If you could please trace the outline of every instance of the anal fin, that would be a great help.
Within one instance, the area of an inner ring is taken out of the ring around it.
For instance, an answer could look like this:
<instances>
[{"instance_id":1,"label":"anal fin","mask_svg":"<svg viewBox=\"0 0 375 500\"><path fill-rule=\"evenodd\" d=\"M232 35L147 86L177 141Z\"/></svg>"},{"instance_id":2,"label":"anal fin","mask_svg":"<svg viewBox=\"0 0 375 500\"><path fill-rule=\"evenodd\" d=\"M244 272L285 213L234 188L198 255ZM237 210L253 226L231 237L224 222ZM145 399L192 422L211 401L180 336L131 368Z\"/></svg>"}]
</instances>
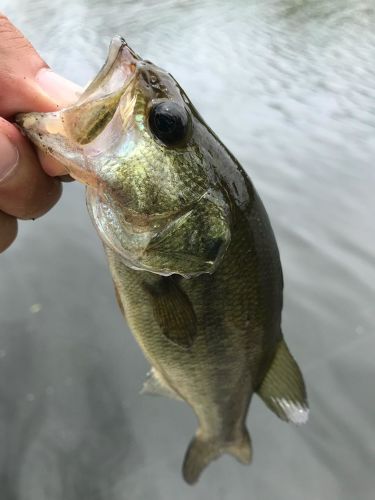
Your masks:
<instances>
[{"instance_id":1,"label":"anal fin","mask_svg":"<svg viewBox=\"0 0 375 500\"><path fill-rule=\"evenodd\" d=\"M303 424L308 420L309 410L305 386L301 372L296 362L290 353L285 341L281 340L278 345L274 358L257 392L263 401L277 416L283 420L298 424Z\"/></svg>"},{"instance_id":2,"label":"anal fin","mask_svg":"<svg viewBox=\"0 0 375 500\"><path fill-rule=\"evenodd\" d=\"M182 400L180 396L170 387L159 372L155 368L151 368L149 372L141 390L141 394L156 395L164 396L173 399L178 400Z\"/></svg>"}]
</instances>

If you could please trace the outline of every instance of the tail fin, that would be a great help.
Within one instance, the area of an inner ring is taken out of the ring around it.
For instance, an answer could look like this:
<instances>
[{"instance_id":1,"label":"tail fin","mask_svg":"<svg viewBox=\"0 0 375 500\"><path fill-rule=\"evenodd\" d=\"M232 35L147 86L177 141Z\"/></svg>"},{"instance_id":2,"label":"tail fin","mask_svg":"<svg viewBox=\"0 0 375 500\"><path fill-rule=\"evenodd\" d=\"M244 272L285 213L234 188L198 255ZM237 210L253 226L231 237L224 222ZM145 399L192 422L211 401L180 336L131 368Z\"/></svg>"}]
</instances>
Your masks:
<instances>
[{"instance_id":1,"label":"tail fin","mask_svg":"<svg viewBox=\"0 0 375 500\"><path fill-rule=\"evenodd\" d=\"M198 481L199 477L206 466L211 462L215 460L225 453L231 454L240 462L244 464L250 464L252 456L251 440L247 429L244 429L242 436L238 441L225 442L221 442L216 438L205 439L204 436L198 435L192 439L186 453L183 465L183 475L184 479L187 483L192 485Z\"/></svg>"}]
</instances>

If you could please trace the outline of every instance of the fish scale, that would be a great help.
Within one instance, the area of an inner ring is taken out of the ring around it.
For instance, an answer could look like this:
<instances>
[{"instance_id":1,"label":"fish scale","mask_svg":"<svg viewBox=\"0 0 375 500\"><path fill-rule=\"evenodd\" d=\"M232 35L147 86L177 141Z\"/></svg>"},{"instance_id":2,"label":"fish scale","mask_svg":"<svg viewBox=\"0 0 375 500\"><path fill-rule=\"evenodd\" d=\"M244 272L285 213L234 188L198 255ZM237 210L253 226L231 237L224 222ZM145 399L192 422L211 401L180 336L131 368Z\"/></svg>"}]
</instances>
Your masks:
<instances>
[{"instance_id":1,"label":"fish scale","mask_svg":"<svg viewBox=\"0 0 375 500\"><path fill-rule=\"evenodd\" d=\"M87 185L87 203L91 217L104 244L120 307L152 368L142 392L157 393L185 401L191 406L198 419L198 430L188 446L183 465L183 477L190 484L195 483L206 466L224 453L231 454L242 463L250 463L252 456L251 440L245 423L253 393L258 394L270 410L283 420L299 424L307 420L309 412L305 387L301 373L284 340L281 324L283 280L277 244L265 209L248 176L234 157L205 123L175 80L163 70L136 55L121 38L114 38L106 64L75 105L56 113L31 113L18 116L17 120L34 143L64 163L72 176Z\"/></svg>"}]
</instances>

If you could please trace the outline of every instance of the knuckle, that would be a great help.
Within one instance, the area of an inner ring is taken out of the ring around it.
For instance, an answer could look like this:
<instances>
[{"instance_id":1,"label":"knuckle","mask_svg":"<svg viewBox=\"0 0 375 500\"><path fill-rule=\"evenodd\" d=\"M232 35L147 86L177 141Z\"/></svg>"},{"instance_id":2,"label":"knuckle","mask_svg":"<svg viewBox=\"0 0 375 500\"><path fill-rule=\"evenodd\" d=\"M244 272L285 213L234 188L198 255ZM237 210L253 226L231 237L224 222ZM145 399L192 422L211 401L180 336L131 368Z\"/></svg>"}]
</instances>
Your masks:
<instances>
[{"instance_id":1,"label":"knuckle","mask_svg":"<svg viewBox=\"0 0 375 500\"><path fill-rule=\"evenodd\" d=\"M6 16L0 13L0 38L1 36L0 50L6 50L11 48L21 49L28 48L30 47L30 43L22 34L17 28L15 28Z\"/></svg>"}]
</instances>

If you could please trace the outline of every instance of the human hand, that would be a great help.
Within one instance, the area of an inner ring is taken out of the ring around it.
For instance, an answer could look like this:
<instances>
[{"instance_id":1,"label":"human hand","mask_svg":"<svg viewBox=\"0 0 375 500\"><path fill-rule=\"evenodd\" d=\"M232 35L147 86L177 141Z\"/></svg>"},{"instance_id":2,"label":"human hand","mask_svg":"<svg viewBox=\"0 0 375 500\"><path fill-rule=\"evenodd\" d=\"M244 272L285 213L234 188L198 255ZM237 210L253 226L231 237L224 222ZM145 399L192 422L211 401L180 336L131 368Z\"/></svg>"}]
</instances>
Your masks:
<instances>
[{"instance_id":1,"label":"human hand","mask_svg":"<svg viewBox=\"0 0 375 500\"><path fill-rule=\"evenodd\" d=\"M80 91L79 87L51 71L32 46L0 11L0 178L0 254L12 243L17 233L17 219L34 219L44 214L57 202L61 194L61 183L59 179L52 177L67 174L65 168L55 160L43 153L35 151L31 144L9 120L18 112L39 111L53 111L76 100Z\"/></svg>"}]
</instances>

